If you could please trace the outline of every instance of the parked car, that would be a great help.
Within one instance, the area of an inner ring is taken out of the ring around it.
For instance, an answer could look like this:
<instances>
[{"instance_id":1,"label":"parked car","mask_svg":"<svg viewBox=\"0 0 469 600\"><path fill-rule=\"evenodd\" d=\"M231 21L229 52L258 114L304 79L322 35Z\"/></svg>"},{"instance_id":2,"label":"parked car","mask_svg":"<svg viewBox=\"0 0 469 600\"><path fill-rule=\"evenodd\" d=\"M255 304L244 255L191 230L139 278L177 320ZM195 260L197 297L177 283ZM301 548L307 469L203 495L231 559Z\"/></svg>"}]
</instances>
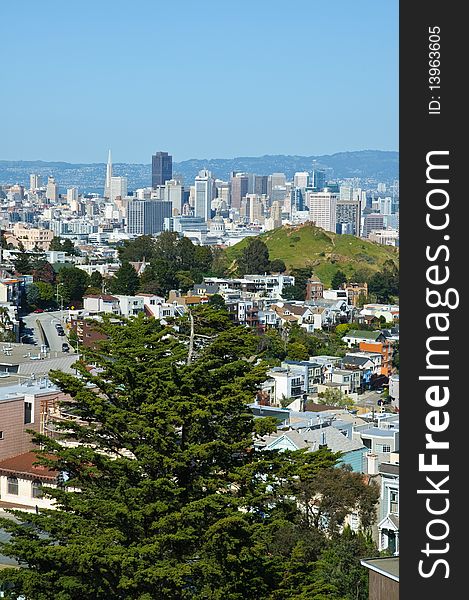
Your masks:
<instances>
[{"instance_id":1,"label":"parked car","mask_svg":"<svg viewBox=\"0 0 469 600\"><path fill-rule=\"evenodd\" d=\"M43 313L44 311L43 309L39 308L36 309L32 312L37 313Z\"/></svg>"},{"instance_id":2,"label":"parked car","mask_svg":"<svg viewBox=\"0 0 469 600\"><path fill-rule=\"evenodd\" d=\"M68 352L69 350L69 346L66 342L62 343L62 352Z\"/></svg>"}]
</instances>

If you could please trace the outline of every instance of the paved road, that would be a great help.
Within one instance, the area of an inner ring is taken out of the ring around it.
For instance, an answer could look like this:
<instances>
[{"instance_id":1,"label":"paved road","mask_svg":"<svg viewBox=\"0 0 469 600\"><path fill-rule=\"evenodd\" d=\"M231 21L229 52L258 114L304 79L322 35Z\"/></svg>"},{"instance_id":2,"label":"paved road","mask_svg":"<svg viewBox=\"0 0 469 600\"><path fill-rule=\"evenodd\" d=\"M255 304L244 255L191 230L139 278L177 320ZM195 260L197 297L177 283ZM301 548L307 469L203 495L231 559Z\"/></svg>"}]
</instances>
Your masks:
<instances>
[{"instance_id":1,"label":"paved road","mask_svg":"<svg viewBox=\"0 0 469 600\"><path fill-rule=\"evenodd\" d=\"M73 348L66 336L59 336L56 329L55 325L61 323L61 319L62 315L61 311L53 311L55 312L32 313L23 317L26 329L31 331L31 335L39 347L43 342L41 336L40 329L37 323L39 321L46 337L51 352L62 352L62 343L66 342L69 343L71 352L73 352ZM67 330L64 323L64 329L67 334Z\"/></svg>"}]
</instances>

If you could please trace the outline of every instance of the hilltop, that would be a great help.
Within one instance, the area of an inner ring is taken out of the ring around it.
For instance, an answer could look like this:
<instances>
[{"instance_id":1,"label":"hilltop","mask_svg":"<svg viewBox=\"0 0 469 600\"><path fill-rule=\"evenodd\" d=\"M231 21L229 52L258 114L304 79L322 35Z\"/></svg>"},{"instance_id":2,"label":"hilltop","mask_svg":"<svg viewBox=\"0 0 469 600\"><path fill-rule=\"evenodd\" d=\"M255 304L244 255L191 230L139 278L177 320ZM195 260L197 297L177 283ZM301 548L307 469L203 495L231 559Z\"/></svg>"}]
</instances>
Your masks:
<instances>
[{"instance_id":1,"label":"hilltop","mask_svg":"<svg viewBox=\"0 0 469 600\"><path fill-rule=\"evenodd\" d=\"M399 259L399 252L397 248L382 245L349 235L341 235L326 231L310 223L298 226L284 226L258 236L268 246L270 259L283 259L289 271L293 268L311 267L316 275L326 286L330 286L332 278L337 270L342 270L348 277L352 277L355 272L362 269L367 269L374 272L380 271L387 259L397 263ZM233 264L248 242L248 237L237 244L225 250L225 255L229 264Z\"/></svg>"}]
</instances>

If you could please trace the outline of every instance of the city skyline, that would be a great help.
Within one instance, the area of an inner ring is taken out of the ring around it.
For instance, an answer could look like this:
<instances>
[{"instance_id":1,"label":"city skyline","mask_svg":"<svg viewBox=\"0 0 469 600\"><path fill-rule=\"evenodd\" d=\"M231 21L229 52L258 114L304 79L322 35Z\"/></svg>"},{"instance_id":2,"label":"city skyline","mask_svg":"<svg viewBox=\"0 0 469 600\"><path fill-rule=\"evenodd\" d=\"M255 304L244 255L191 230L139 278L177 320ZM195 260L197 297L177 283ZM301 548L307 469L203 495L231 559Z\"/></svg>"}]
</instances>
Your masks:
<instances>
[{"instance_id":1,"label":"city skyline","mask_svg":"<svg viewBox=\"0 0 469 600\"><path fill-rule=\"evenodd\" d=\"M297 1L287 16L277 2L238 3L237 12L206 0L201 3L178 2L168 5L141 0L139 10L118 2L92 3L86 0L77 7L47 0L39 5L28 5L28 23L34 23L34 30L24 32L19 45L15 27L7 28L3 47L6 82L19 92L2 97L2 113L7 116L0 127L0 159L81 162L102 162L109 147L120 162L147 163L151 155L160 148L170 148L175 162L206 156L236 157L281 154L308 155L362 149L396 150L398 146L398 34L398 2L377 3L366 0L353 4L340 0L330 3ZM2 22L19 23L24 19L17 4L0 7Z\"/></svg>"}]
</instances>

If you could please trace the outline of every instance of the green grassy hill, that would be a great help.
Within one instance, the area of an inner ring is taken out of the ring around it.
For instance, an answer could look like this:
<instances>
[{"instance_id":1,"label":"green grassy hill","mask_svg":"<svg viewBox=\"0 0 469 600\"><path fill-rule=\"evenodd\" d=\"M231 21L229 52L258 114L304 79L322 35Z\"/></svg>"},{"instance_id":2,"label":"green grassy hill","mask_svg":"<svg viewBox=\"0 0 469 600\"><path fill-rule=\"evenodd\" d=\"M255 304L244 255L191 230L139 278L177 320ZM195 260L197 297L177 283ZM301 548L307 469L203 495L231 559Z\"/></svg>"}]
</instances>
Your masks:
<instances>
[{"instance_id":1,"label":"green grassy hill","mask_svg":"<svg viewBox=\"0 0 469 600\"><path fill-rule=\"evenodd\" d=\"M269 250L270 260L281 259L285 262L288 270L301 267L312 267L314 274L328 287L336 271L341 270L350 278L357 270L366 269L373 271L379 271L386 260L391 260L398 264L399 254L398 249L390 246L385 246L352 236L335 234L316 227L310 223L298 226L285 226L263 234L259 236L266 244ZM225 250L226 259L230 266L234 270L237 258L248 243L248 238Z\"/></svg>"}]
</instances>

